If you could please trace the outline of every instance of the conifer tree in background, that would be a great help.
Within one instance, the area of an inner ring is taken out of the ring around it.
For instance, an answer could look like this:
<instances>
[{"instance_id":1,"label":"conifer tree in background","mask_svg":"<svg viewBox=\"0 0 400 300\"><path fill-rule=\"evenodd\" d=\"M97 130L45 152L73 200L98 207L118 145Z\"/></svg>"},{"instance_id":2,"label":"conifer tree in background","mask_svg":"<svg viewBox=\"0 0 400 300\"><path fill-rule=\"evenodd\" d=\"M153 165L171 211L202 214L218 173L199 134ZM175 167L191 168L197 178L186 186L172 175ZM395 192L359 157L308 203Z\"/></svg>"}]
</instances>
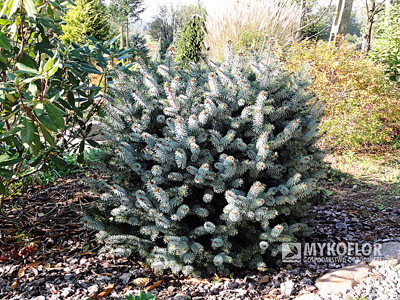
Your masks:
<instances>
[{"instance_id":1,"label":"conifer tree in background","mask_svg":"<svg viewBox=\"0 0 400 300\"><path fill-rule=\"evenodd\" d=\"M176 57L178 61L182 62L183 66L187 67L190 61L194 62L198 62L200 58L200 55L204 48L205 25L204 18L198 15L193 15L191 19L186 22L181 31L179 39L177 43Z\"/></svg>"},{"instance_id":2,"label":"conifer tree in background","mask_svg":"<svg viewBox=\"0 0 400 300\"><path fill-rule=\"evenodd\" d=\"M161 38L160 38L157 43L156 49L155 49L153 54L152 59L153 62L158 64L161 63L162 59L162 47Z\"/></svg>"},{"instance_id":3,"label":"conifer tree in background","mask_svg":"<svg viewBox=\"0 0 400 300\"><path fill-rule=\"evenodd\" d=\"M64 34L61 37L63 43L68 44L73 42L79 45L84 45L89 43L88 37L91 36L100 41L105 41L108 37L110 28L106 16L106 11L104 6L100 4L98 0L76 0L75 6L71 6L67 13L63 18L65 24L61 26Z\"/></svg>"},{"instance_id":4,"label":"conifer tree in background","mask_svg":"<svg viewBox=\"0 0 400 300\"><path fill-rule=\"evenodd\" d=\"M134 23L140 19L139 15L144 11L143 0L110 0L110 3L108 7L108 11L110 22L113 26L114 30L117 29L114 27L117 27L120 34L120 48L129 48L130 43L129 39L130 35L129 31L131 23Z\"/></svg>"},{"instance_id":5,"label":"conifer tree in background","mask_svg":"<svg viewBox=\"0 0 400 300\"><path fill-rule=\"evenodd\" d=\"M153 270L160 273L168 269L174 273L195 274L229 273L234 267L265 268L266 257L276 256L281 250L281 242L292 241L307 229L304 216L311 210L310 197L317 192L317 178L322 174L321 165L322 155L314 145L318 132L318 122L324 108L308 89L308 81L303 73L295 74L284 72L268 53L264 59L250 57L248 62L241 53L233 54L232 43L227 44L223 64L206 63L208 69L201 69L198 64L190 63L190 70L182 70L174 63L172 46L164 64L158 66L158 75L139 58L138 73L128 76L120 73L109 92L105 106L106 116L102 121L106 140L105 151L100 154L101 167L110 177L108 182L94 182L101 196L88 211L83 220L87 227L98 230L98 239L105 243L103 251L118 256L137 255L146 260Z\"/></svg>"},{"instance_id":6,"label":"conifer tree in background","mask_svg":"<svg viewBox=\"0 0 400 300\"><path fill-rule=\"evenodd\" d=\"M146 40L144 36L142 34L138 33L133 33L135 34L131 34L129 40L129 48L134 48L136 52L137 51L141 53L140 54L146 57L148 56L149 52L148 48L146 46Z\"/></svg>"}]
</instances>

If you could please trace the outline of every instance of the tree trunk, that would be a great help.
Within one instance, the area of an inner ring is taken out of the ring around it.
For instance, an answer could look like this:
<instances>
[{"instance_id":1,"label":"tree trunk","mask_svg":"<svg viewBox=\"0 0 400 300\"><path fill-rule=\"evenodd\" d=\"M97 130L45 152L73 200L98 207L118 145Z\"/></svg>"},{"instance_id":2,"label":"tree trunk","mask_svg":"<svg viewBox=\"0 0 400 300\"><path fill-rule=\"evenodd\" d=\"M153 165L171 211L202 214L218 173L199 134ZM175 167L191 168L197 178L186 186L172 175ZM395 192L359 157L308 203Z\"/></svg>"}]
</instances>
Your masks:
<instances>
[{"instance_id":1,"label":"tree trunk","mask_svg":"<svg viewBox=\"0 0 400 300\"><path fill-rule=\"evenodd\" d=\"M126 21L126 46L128 50L129 48L129 17Z\"/></svg>"},{"instance_id":2,"label":"tree trunk","mask_svg":"<svg viewBox=\"0 0 400 300\"><path fill-rule=\"evenodd\" d=\"M352 8L353 0L339 0L339 3L338 3L336 15L332 26L330 36L330 41L336 41L339 36L344 36L347 32L347 30L351 14Z\"/></svg>"},{"instance_id":3,"label":"tree trunk","mask_svg":"<svg viewBox=\"0 0 400 300\"><path fill-rule=\"evenodd\" d=\"M370 0L369 3L367 7L368 11L367 12L367 17L366 26L365 24L363 39L362 44L361 51L365 53L369 51L371 47L372 28L375 21L375 16L380 10L377 8L375 0Z\"/></svg>"},{"instance_id":4,"label":"tree trunk","mask_svg":"<svg viewBox=\"0 0 400 300\"><path fill-rule=\"evenodd\" d=\"M124 45L124 34L123 25L124 27L123 21L120 26L120 49L123 49Z\"/></svg>"},{"instance_id":5,"label":"tree trunk","mask_svg":"<svg viewBox=\"0 0 400 300\"><path fill-rule=\"evenodd\" d=\"M306 0L301 0L300 4L301 14L299 25L299 29L301 29L304 25L305 12L305 8ZM302 38L302 30L298 30L296 34L296 40L301 40Z\"/></svg>"}]
</instances>

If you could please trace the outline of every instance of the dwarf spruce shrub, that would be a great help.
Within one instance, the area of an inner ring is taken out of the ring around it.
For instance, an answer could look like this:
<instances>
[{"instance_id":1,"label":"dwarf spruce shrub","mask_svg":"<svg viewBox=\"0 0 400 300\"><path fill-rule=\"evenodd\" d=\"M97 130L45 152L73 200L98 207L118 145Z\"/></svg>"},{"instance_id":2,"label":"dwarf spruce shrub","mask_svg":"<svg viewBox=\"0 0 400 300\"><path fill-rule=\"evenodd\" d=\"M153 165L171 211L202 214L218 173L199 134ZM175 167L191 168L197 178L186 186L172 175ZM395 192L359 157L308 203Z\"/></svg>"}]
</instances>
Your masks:
<instances>
[{"instance_id":1,"label":"dwarf spruce shrub","mask_svg":"<svg viewBox=\"0 0 400 300\"><path fill-rule=\"evenodd\" d=\"M231 43L227 44L223 64L207 62L204 70L192 63L189 71L181 70L173 62L173 48L170 49L165 63L158 66L157 75L139 59L138 73L128 77L120 74L108 92L105 108L107 115L103 120L103 133L108 142L101 157L101 168L111 179L107 182L98 182L98 188L102 193L95 205L87 213L83 220L88 227L99 230L98 237L105 245L103 251L119 256L139 255L158 273L168 269L174 273L194 274L227 273L235 267L264 268L267 257L276 256L280 252L281 242L293 241L296 235L305 231L304 215L310 210L310 197L316 193L317 178L321 173L321 153L314 147L320 114L323 110L316 98L307 89L308 83L303 74L293 74L283 71L271 57L260 59L254 56L247 59L240 52L234 56Z\"/></svg>"}]
</instances>

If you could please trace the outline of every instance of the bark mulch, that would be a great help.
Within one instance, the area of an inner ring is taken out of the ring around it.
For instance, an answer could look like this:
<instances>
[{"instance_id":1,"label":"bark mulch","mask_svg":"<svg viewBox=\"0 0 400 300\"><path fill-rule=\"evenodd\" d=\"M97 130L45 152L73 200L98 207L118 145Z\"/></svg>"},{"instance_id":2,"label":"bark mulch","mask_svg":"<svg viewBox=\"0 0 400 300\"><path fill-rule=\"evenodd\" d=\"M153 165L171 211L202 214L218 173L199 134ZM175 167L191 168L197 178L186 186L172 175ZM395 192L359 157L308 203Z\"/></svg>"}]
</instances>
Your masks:
<instances>
[{"instance_id":1,"label":"bark mulch","mask_svg":"<svg viewBox=\"0 0 400 300\"><path fill-rule=\"evenodd\" d=\"M113 299L128 293L133 294L140 289L151 289L158 299L172 299L177 300L194 299L293 299L296 295L317 291L313 284L314 280L331 269L339 268L353 262L333 263L305 263L285 264L280 267L272 267L264 272L242 270L232 274L232 278L222 278L218 277L201 279L179 278L170 275L156 276L139 260L134 257L126 258L114 258L97 252L102 247L95 241L95 232L85 230L80 222L81 209L88 205L92 199L88 188L83 181L84 173L73 177L61 178L52 184L28 189L8 202L0 219L0 299L34 299L38 300L57 299ZM363 242L397 240L400 236L400 210L388 207L384 208L362 204L373 200L375 188L371 187L361 193L359 186L327 183L326 188L335 193L329 197L329 202L323 202L314 207L315 231L307 241L346 241ZM94 172L91 176L101 181L101 176ZM364 197L363 201L351 201L352 197L357 200Z\"/></svg>"}]
</instances>

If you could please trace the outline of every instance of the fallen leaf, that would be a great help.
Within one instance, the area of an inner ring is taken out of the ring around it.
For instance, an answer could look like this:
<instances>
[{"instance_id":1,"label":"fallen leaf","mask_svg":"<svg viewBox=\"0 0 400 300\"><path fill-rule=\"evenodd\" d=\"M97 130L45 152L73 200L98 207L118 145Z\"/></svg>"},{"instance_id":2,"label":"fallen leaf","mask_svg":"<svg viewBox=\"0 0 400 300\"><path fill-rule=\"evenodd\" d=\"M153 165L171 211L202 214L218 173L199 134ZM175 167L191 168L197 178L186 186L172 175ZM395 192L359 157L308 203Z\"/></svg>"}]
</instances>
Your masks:
<instances>
[{"instance_id":1,"label":"fallen leaf","mask_svg":"<svg viewBox=\"0 0 400 300\"><path fill-rule=\"evenodd\" d=\"M92 293L90 296L89 294L88 300L92 299L96 299L97 293L98 292L96 292Z\"/></svg>"},{"instance_id":2,"label":"fallen leaf","mask_svg":"<svg viewBox=\"0 0 400 300\"><path fill-rule=\"evenodd\" d=\"M56 234L50 235L50 237L53 237L51 238L56 237L63 236L66 234L64 233L58 233Z\"/></svg>"},{"instance_id":3,"label":"fallen leaf","mask_svg":"<svg viewBox=\"0 0 400 300\"><path fill-rule=\"evenodd\" d=\"M96 275L100 275L111 276L115 276L111 273L101 273L100 274L96 274Z\"/></svg>"},{"instance_id":4,"label":"fallen leaf","mask_svg":"<svg viewBox=\"0 0 400 300\"><path fill-rule=\"evenodd\" d=\"M140 287L143 287L149 283L149 279L147 278L137 278L133 280L132 283Z\"/></svg>"},{"instance_id":5,"label":"fallen leaf","mask_svg":"<svg viewBox=\"0 0 400 300\"><path fill-rule=\"evenodd\" d=\"M4 251L0 257L0 262L3 262L7 260L6 255L6 254Z\"/></svg>"},{"instance_id":6,"label":"fallen leaf","mask_svg":"<svg viewBox=\"0 0 400 300\"><path fill-rule=\"evenodd\" d=\"M57 294L59 292L53 288L50 288L50 292L53 294Z\"/></svg>"},{"instance_id":7,"label":"fallen leaf","mask_svg":"<svg viewBox=\"0 0 400 300\"><path fill-rule=\"evenodd\" d=\"M185 280L185 282L196 283L207 283L205 284L209 283L208 281L204 279L192 278L191 279Z\"/></svg>"},{"instance_id":8,"label":"fallen leaf","mask_svg":"<svg viewBox=\"0 0 400 300\"><path fill-rule=\"evenodd\" d=\"M24 276L25 266L24 266L20 268L18 272L18 278L20 278Z\"/></svg>"},{"instance_id":9,"label":"fallen leaf","mask_svg":"<svg viewBox=\"0 0 400 300\"><path fill-rule=\"evenodd\" d=\"M87 255L91 255L95 253L88 251L86 251L79 254L82 256Z\"/></svg>"},{"instance_id":10,"label":"fallen leaf","mask_svg":"<svg viewBox=\"0 0 400 300\"><path fill-rule=\"evenodd\" d=\"M44 266L45 269L49 269L51 267L50 263L46 263Z\"/></svg>"},{"instance_id":11,"label":"fallen leaf","mask_svg":"<svg viewBox=\"0 0 400 300\"><path fill-rule=\"evenodd\" d=\"M33 268L38 266L43 262L41 261L36 261L31 263L26 267L29 268Z\"/></svg>"},{"instance_id":12,"label":"fallen leaf","mask_svg":"<svg viewBox=\"0 0 400 300\"><path fill-rule=\"evenodd\" d=\"M152 290L162 283L164 281L160 280L156 282L152 285L146 288L145 289L146 292L148 292Z\"/></svg>"},{"instance_id":13,"label":"fallen leaf","mask_svg":"<svg viewBox=\"0 0 400 300\"><path fill-rule=\"evenodd\" d=\"M264 275L260 280L258 283L258 284L265 283L269 282L270 281L270 277L268 275Z\"/></svg>"},{"instance_id":14,"label":"fallen leaf","mask_svg":"<svg viewBox=\"0 0 400 300\"><path fill-rule=\"evenodd\" d=\"M104 298L109 295L115 286L115 284L112 284L110 285L102 292L97 295L97 299L101 299Z\"/></svg>"},{"instance_id":15,"label":"fallen leaf","mask_svg":"<svg viewBox=\"0 0 400 300\"><path fill-rule=\"evenodd\" d=\"M18 282L16 279L11 286L11 289L14 290L15 290L16 286L17 287Z\"/></svg>"},{"instance_id":16,"label":"fallen leaf","mask_svg":"<svg viewBox=\"0 0 400 300\"><path fill-rule=\"evenodd\" d=\"M149 267L146 263L139 261L138 262L138 263L142 268L149 269Z\"/></svg>"}]
</instances>

